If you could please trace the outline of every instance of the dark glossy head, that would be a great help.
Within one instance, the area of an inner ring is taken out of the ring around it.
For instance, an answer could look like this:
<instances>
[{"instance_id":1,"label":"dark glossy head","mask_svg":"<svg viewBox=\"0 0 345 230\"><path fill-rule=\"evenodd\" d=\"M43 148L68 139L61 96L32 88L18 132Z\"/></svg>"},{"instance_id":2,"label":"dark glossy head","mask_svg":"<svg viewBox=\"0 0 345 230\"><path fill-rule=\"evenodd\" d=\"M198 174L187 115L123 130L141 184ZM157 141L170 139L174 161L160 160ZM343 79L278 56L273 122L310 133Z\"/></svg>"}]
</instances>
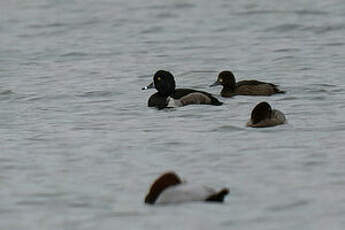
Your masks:
<instances>
[{"instance_id":1,"label":"dark glossy head","mask_svg":"<svg viewBox=\"0 0 345 230\"><path fill-rule=\"evenodd\" d=\"M149 85L141 89L143 89L143 90L151 88L156 88L160 95L165 97L169 96L174 93L176 85L173 75L170 72L162 70L160 70L156 72L153 77L153 83L149 84Z\"/></svg>"},{"instance_id":2,"label":"dark glossy head","mask_svg":"<svg viewBox=\"0 0 345 230\"><path fill-rule=\"evenodd\" d=\"M171 186L177 185L182 183L182 182L178 176L173 172L166 172L157 179L156 180L151 186L149 193L146 195L145 199L145 203L150 204L154 204L157 199L162 192L167 188Z\"/></svg>"},{"instance_id":3,"label":"dark glossy head","mask_svg":"<svg viewBox=\"0 0 345 230\"><path fill-rule=\"evenodd\" d=\"M222 85L226 88L233 89L235 89L236 85L235 77L231 71L223 71L219 73L218 77L216 82L209 86L212 87L218 85Z\"/></svg>"},{"instance_id":4,"label":"dark glossy head","mask_svg":"<svg viewBox=\"0 0 345 230\"><path fill-rule=\"evenodd\" d=\"M272 110L271 106L266 102L262 102L258 104L257 104L253 110L251 114L251 119L253 124L256 124L261 121L266 119L270 119L271 118Z\"/></svg>"}]
</instances>

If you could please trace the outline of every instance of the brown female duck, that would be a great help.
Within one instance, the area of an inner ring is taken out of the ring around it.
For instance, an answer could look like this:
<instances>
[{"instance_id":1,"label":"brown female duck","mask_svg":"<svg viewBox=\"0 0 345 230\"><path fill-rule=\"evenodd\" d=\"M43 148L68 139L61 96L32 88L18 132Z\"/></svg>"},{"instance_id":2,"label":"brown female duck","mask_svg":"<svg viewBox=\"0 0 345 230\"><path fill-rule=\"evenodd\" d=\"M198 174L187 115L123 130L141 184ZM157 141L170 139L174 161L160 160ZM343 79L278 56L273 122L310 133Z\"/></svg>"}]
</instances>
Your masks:
<instances>
[{"instance_id":1,"label":"brown female duck","mask_svg":"<svg viewBox=\"0 0 345 230\"><path fill-rule=\"evenodd\" d=\"M280 111L275 109L272 110L271 106L266 102L262 102L258 104L257 104L253 110L251 114L251 119L245 124L249 127L257 127L255 128L262 127L269 127L278 125L286 123L286 119L284 114Z\"/></svg>"},{"instance_id":2,"label":"brown female duck","mask_svg":"<svg viewBox=\"0 0 345 230\"><path fill-rule=\"evenodd\" d=\"M269 96L273 94L282 93L286 92L280 90L277 85L271 83L263 82L255 80L245 80L237 82L235 81L235 77L231 71L223 71L219 73L216 83L215 81L210 87L218 85L223 85L223 88L221 92L221 97L231 97L236 95L240 95L263 96Z\"/></svg>"}]
</instances>

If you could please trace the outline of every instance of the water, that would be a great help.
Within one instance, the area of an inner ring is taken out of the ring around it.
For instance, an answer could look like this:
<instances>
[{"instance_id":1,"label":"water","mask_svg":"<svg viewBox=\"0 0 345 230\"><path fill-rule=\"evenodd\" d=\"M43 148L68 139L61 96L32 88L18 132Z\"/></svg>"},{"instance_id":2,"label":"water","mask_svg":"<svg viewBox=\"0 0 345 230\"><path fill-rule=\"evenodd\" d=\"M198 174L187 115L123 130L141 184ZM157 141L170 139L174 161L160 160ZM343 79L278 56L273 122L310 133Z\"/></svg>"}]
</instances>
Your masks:
<instances>
[{"instance_id":1,"label":"water","mask_svg":"<svg viewBox=\"0 0 345 230\"><path fill-rule=\"evenodd\" d=\"M323 1L218 1L194 0L155 1L88 1L23 0L19 1L1 1L0 6L0 151L0 229L7 229L260 229L343 229L345 225L344 164L345 111L344 60L345 46L344 1ZM280 84L287 94L268 97L237 97L230 99L218 98L225 103L220 107L194 105L177 109L160 111L146 107L148 98L155 90L142 92L140 88L151 82L153 73L159 69L169 70L174 74L178 86L205 90L219 95L220 88L208 88L221 70L232 69L238 79L256 79ZM162 171L173 170L187 180L219 187L229 186L232 192L223 205L194 203L154 208L143 205L143 200L152 182ZM288 120L288 125L265 129L246 129L245 124L254 105L264 100L285 113Z\"/></svg>"}]
</instances>

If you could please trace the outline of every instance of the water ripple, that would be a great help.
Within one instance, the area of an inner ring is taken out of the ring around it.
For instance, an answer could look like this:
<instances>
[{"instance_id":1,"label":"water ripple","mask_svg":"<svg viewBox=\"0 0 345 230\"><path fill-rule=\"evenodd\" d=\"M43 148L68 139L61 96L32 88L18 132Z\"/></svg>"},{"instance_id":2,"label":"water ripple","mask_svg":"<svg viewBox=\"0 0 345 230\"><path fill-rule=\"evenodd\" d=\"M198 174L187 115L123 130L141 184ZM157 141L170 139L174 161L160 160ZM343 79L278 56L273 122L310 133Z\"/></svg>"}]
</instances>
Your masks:
<instances>
[{"instance_id":1,"label":"water ripple","mask_svg":"<svg viewBox=\"0 0 345 230\"><path fill-rule=\"evenodd\" d=\"M317 34L322 34L335 31L343 30L345 29L345 25L343 24L338 24L334 25L329 25L315 26L310 26L305 28L306 31L311 31Z\"/></svg>"},{"instance_id":2,"label":"water ripple","mask_svg":"<svg viewBox=\"0 0 345 230\"><path fill-rule=\"evenodd\" d=\"M11 95L15 93L11 90L0 90L0 95Z\"/></svg>"},{"instance_id":3,"label":"water ripple","mask_svg":"<svg viewBox=\"0 0 345 230\"><path fill-rule=\"evenodd\" d=\"M103 97L112 96L114 93L110 91L90 91L76 96L81 97L85 97L89 98L94 97Z\"/></svg>"},{"instance_id":4,"label":"water ripple","mask_svg":"<svg viewBox=\"0 0 345 230\"><path fill-rule=\"evenodd\" d=\"M74 51L76 52L68 52L60 55L60 57L81 57L88 56L88 53L82 52L78 52Z\"/></svg>"},{"instance_id":5,"label":"water ripple","mask_svg":"<svg viewBox=\"0 0 345 230\"><path fill-rule=\"evenodd\" d=\"M303 199L305 200L300 200L291 202L286 204L275 205L268 208L267 209L273 212L282 211L293 209L300 208L301 206L305 206L310 204L311 203L310 200Z\"/></svg>"},{"instance_id":6,"label":"water ripple","mask_svg":"<svg viewBox=\"0 0 345 230\"><path fill-rule=\"evenodd\" d=\"M285 55L287 56L283 56L273 59L273 61L277 61L286 60L293 59L296 57L291 55Z\"/></svg>"},{"instance_id":7,"label":"water ripple","mask_svg":"<svg viewBox=\"0 0 345 230\"><path fill-rule=\"evenodd\" d=\"M337 47L344 46L345 44L344 42L328 42L330 43L325 43L322 45L327 46L332 46Z\"/></svg>"},{"instance_id":8,"label":"water ripple","mask_svg":"<svg viewBox=\"0 0 345 230\"><path fill-rule=\"evenodd\" d=\"M53 27L51 28L59 27L63 27L67 25L68 24L61 23L56 22L56 23L40 24L33 24L28 26L35 29L38 28L48 28Z\"/></svg>"},{"instance_id":9,"label":"water ripple","mask_svg":"<svg viewBox=\"0 0 345 230\"><path fill-rule=\"evenodd\" d=\"M153 33L158 33L163 31L164 29L163 27L159 26L153 26L147 29L145 29L141 31L142 34Z\"/></svg>"},{"instance_id":10,"label":"water ripple","mask_svg":"<svg viewBox=\"0 0 345 230\"><path fill-rule=\"evenodd\" d=\"M265 32L277 32L286 33L298 30L302 30L303 29L303 25L299 24L295 24L287 23L288 24L283 24L278 26L270 27L266 29L265 28Z\"/></svg>"},{"instance_id":11,"label":"water ripple","mask_svg":"<svg viewBox=\"0 0 345 230\"><path fill-rule=\"evenodd\" d=\"M239 12L236 14L243 15L260 15L279 14L289 14L306 15L328 15L329 13L325 11L313 10L291 10L293 11L285 10L250 10L248 11Z\"/></svg>"},{"instance_id":12,"label":"water ripple","mask_svg":"<svg viewBox=\"0 0 345 230\"><path fill-rule=\"evenodd\" d=\"M244 127L229 125L224 125L222 126L221 126L215 129L209 131L213 132L217 132L220 131L224 132L229 131L242 131L247 129Z\"/></svg>"},{"instance_id":13,"label":"water ripple","mask_svg":"<svg viewBox=\"0 0 345 230\"><path fill-rule=\"evenodd\" d=\"M276 49L272 52L292 52L290 51L296 52L301 50L302 49L294 48L278 48L280 49Z\"/></svg>"}]
</instances>

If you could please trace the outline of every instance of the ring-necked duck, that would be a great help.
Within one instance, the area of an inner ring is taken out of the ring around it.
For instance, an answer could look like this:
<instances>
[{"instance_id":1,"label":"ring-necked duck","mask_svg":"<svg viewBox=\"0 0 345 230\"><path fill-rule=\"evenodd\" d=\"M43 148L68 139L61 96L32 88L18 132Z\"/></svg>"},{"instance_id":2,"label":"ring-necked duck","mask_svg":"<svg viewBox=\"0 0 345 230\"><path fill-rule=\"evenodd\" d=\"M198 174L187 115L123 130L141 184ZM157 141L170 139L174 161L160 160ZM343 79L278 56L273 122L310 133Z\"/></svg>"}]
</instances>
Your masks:
<instances>
[{"instance_id":1,"label":"ring-necked duck","mask_svg":"<svg viewBox=\"0 0 345 230\"><path fill-rule=\"evenodd\" d=\"M267 96L278 93L286 93L280 90L277 85L270 83L262 82L255 80L246 80L240 81L236 83L234 75L231 71L223 71L220 72L216 81L210 87L219 85L223 85L223 88L221 92L221 97L231 97L236 95Z\"/></svg>"},{"instance_id":2,"label":"ring-necked duck","mask_svg":"<svg viewBox=\"0 0 345 230\"><path fill-rule=\"evenodd\" d=\"M218 191L214 189L209 187L196 184L191 184L184 182L177 176L175 172L166 172L154 181L148 193L145 198L145 203L153 205L154 204L183 203L182 202L198 201L223 202L225 197L229 192L229 188L224 188Z\"/></svg>"},{"instance_id":3,"label":"ring-necked duck","mask_svg":"<svg viewBox=\"0 0 345 230\"><path fill-rule=\"evenodd\" d=\"M286 121L285 115L280 111L275 109L272 110L271 106L266 102L262 102L258 104L257 104L253 110L251 114L251 118L247 123L246 125L250 127L269 127L284 124Z\"/></svg>"},{"instance_id":4,"label":"ring-necked duck","mask_svg":"<svg viewBox=\"0 0 345 230\"><path fill-rule=\"evenodd\" d=\"M156 107L160 109L171 107L177 107L186 105L191 104L204 104L217 105L222 105L223 103L209 93L201 91L190 89L175 89L176 86L175 81L173 76L170 72L162 70L158 70L154 75L152 83L141 89L145 90L151 88L156 88L158 92L154 94L149 98L148 105L150 107Z\"/></svg>"}]
</instances>

